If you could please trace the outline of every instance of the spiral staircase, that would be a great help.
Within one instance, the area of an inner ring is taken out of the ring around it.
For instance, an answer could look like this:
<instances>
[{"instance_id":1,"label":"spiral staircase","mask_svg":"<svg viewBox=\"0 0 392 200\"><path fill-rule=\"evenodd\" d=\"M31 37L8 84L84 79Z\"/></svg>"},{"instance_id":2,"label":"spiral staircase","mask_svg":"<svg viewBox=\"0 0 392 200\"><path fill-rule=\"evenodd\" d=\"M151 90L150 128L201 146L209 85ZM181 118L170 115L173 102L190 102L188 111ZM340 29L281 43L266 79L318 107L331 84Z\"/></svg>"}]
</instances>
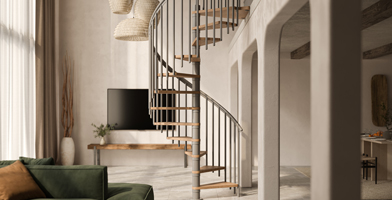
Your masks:
<instances>
[{"instance_id":1,"label":"spiral staircase","mask_svg":"<svg viewBox=\"0 0 392 200\"><path fill-rule=\"evenodd\" d=\"M231 189L240 196L240 141L242 128L235 118L221 105L211 97L200 90L200 78L201 59L200 50L203 46L207 51L209 45L214 46L223 39L222 34L226 32L234 31L240 20L248 15L250 8L240 5L240 0L233 1L225 0L193 0L185 1L185 7L183 0L162 0L152 15L149 25L149 33L150 89L149 95L150 115L158 129L166 133L167 139L179 144L191 142L192 149L187 149L185 144L185 154L192 159L192 199L200 199L200 191L205 189L226 188ZM223 181L210 183L200 183L200 175L216 171L218 176L223 176ZM181 68L191 64L192 68L192 74L176 72L176 66L179 62ZM216 37L217 31L221 37ZM184 43L184 37L189 41ZM212 37L208 35L212 30ZM187 163L187 157L183 161ZM201 166L201 160L205 165Z\"/></svg>"}]
</instances>

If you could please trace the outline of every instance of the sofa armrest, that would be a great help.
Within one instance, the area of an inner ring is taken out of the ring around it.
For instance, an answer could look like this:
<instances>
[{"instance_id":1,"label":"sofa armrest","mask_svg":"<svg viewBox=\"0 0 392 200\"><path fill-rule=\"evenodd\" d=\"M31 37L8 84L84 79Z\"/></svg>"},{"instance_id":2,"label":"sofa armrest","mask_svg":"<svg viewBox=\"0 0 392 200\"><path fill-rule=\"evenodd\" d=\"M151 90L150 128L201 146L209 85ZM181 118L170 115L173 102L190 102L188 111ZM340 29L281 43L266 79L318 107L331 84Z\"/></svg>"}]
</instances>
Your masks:
<instances>
[{"instance_id":1,"label":"sofa armrest","mask_svg":"<svg viewBox=\"0 0 392 200\"><path fill-rule=\"evenodd\" d=\"M154 200L154 198L153 187L149 185L143 184L123 183L109 183L108 186L108 200L130 200L128 199L137 200Z\"/></svg>"}]
</instances>

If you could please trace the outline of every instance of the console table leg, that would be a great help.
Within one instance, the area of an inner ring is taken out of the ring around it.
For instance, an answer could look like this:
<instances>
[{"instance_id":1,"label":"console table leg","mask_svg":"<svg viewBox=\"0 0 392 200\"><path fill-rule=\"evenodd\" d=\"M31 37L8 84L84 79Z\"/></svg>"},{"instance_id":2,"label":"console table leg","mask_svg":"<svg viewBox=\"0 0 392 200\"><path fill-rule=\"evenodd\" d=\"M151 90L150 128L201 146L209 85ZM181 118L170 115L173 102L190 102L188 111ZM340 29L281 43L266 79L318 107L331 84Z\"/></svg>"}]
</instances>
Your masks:
<instances>
[{"instance_id":1,"label":"console table leg","mask_svg":"<svg viewBox=\"0 0 392 200\"><path fill-rule=\"evenodd\" d=\"M95 146L94 147L94 165L96 165L96 154L97 150Z\"/></svg>"},{"instance_id":2,"label":"console table leg","mask_svg":"<svg viewBox=\"0 0 392 200\"><path fill-rule=\"evenodd\" d=\"M185 150L184 153L184 168L187 168L188 166L188 157L185 153Z\"/></svg>"},{"instance_id":3,"label":"console table leg","mask_svg":"<svg viewBox=\"0 0 392 200\"><path fill-rule=\"evenodd\" d=\"M98 148L97 153L97 165L100 165L100 151Z\"/></svg>"}]
</instances>

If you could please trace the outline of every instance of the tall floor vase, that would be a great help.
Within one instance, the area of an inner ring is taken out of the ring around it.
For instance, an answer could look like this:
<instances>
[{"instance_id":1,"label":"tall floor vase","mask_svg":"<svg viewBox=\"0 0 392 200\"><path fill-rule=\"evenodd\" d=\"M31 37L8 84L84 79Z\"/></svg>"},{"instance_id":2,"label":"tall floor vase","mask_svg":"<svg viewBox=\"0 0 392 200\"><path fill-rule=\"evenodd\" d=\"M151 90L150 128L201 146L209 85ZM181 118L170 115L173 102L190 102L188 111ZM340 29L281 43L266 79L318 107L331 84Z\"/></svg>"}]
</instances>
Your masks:
<instances>
[{"instance_id":1,"label":"tall floor vase","mask_svg":"<svg viewBox=\"0 0 392 200\"><path fill-rule=\"evenodd\" d=\"M74 164L75 150L75 145L73 140L72 137L64 137L61 141L61 161L62 165L72 165Z\"/></svg>"}]
</instances>

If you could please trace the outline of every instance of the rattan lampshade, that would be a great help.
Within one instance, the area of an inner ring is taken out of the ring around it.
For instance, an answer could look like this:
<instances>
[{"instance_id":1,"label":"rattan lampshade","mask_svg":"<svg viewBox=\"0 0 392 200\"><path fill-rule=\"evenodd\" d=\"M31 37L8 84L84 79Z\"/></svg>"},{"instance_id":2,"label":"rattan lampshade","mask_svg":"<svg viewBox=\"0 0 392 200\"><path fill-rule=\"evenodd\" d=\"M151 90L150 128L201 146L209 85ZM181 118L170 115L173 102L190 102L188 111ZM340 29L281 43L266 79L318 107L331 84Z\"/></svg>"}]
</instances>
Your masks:
<instances>
[{"instance_id":1,"label":"rattan lampshade","mask_svg":"<svg viewBox=\"0 0 392 200\"><path fill-rule=\"evenodd\" d=\"M110 7L112 12L115 14L129 14L132 8L133 2L133 0L109 0Z\"/></svg>"},{"instance_id":2,"label":"rattan lampshade","mask_svg":"<svg viewBox=\"0 0 392 200\"><path fill-rule=\"evenodd\" d=\"M137 18L131 18L123 20L119 23L115 29L114 34L115 39L127 41L146 41L149 39L148 36L148 22L145 21Z\"/></svg>"},{"instance_id":3,"label":"rattan lampshade","mask_svg":"<svg viewBox=\"0 0 392 200\"><path fill-rule=\"evenodd\" d=\"M158 6L159 2L158 0L139 0L135 2L134 6L134 10L135 18L138 18L143 20L147 22L150 22L151 17L157 6ZM158 17L158 22L159 20L159 15Z\"/></svg>"}]
</instances>

